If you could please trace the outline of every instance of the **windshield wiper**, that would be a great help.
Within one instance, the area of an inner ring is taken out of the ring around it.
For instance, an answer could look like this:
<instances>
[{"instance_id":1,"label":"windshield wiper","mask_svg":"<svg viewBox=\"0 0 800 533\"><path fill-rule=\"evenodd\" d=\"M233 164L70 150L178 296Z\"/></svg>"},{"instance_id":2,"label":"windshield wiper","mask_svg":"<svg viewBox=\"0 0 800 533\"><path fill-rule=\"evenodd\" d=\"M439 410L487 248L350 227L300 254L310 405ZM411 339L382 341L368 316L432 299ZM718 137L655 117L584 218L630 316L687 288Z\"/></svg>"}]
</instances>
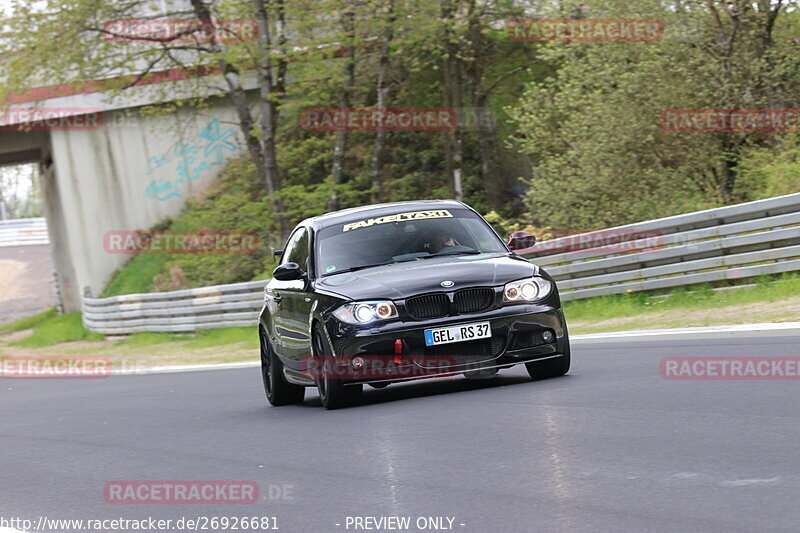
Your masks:
<instances>
[{"instance_id":1,"label":"windshield wiper","mask_svg":"<svg viewBox=\"0 0 800 533\"><path fill-rule=\"evenodd\" d=\"M354 266L349 268L325 274L326 276L343 273L356 271L375 267L386 266L394 263L391 262L387 262L389 263L383 262L385 263L380 263L361 265Z\"/></svg>"},{"instance_id":2,"label":"windshield wiper","mask_svg":"<svg viewBox=\"0 0 800 533\"><path fill-rule=\"evenodd\" d=\"M486 253L481 251L475 250L466 250L464 251L460 251L449 253L443 253L431 254L426 256L422 256L395 261L392 263L401 263L422 260L452 256L465 255L477 255Z\"/></svg>"},{"instance_id":3,"label":"windshield wiper","mask_svg":"<svg viewBox=\"0 0 800 533\"><path fill-rule=\"evenodd\" d=\"M436 254L425 256L409 258L395 261L362 265L360 265L333 272L327 273L322 277L338 274L357 271L369 268L384 266L395 264L442 257L464 255L477 255L485 253L478 250L467 250L450 253Z\"/></svg>"},{"instance_id":4,"label":"windshield wiper","mask_svg":"<svg viewBox=\"0 0 800 533\"><path fill-rule=\"evenodd\" d=\"M429 256L432 257L443 257L448 256L469 255L477 255L485 253L478 250L463 250L461 251L440 253ZM424 257L427 258L429 257Z\"/></svg>"},{"instance_id":5,"label":"windshield wiper","mask_svg":"<svg viewBox=\"0 0 800 533\"><path fill-rule=\"evenodd\" d=\"M404 259L393 261L388 262L378 263L363 265L359 265L335 272L336 273L349 272L371 268L375 267L393 265L393 264L409 262L427 258L428 256L423 257L419 257Z\"/></svg>"}]
</instances>

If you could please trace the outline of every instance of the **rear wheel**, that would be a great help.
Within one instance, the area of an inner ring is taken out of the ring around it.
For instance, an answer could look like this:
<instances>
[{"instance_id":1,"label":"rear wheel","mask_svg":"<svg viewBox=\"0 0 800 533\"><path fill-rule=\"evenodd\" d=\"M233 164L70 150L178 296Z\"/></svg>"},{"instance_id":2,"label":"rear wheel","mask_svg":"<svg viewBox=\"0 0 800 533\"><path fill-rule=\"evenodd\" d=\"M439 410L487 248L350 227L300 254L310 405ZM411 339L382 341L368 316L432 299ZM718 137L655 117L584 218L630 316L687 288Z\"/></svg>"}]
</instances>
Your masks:
<instances>
[{"instance_id":1,"label":"rear wheel","mask_svg":"<svg viewBox=\"0 0 800 533\"><path fill-rule=\"evenodd\" d=\"M565 375L569 371L571 362L570 349L567 341L567 346L563 354L558 357L541 361L536 361L524 364L530 376L534 380L542 380Z\"/></svg>"},{"instance_id":2,"label":"rear wheel","mask_svg":"<svg viewBox=\"0 0 800 533\"><path fill-rule=\"evenodd\" d=\"M336 409L353 405L360 399L363 389L361 384L344 386L342 379L338 378L334 365L334 357L330 345L321 329L318 325L314 330L313 337L313 354L317 362L316 366L318 370L316 380L322 405L327 409Z\"/></svg>"},{"instance_id":3,"label":"rear wheel","mask_svg":"<svg viewBox=\"0 0 800 533\"><path fill-rule=\"evenodd\" d=\"M270 404L274 406L279 406L299 403L303 401L305 392L305 387L292 384L286 381L283 371L283 366L279 359L272 349L267 338L262 328L260 332L261 358L262 374L266 396Z\"/></svg>"}]
</instances>

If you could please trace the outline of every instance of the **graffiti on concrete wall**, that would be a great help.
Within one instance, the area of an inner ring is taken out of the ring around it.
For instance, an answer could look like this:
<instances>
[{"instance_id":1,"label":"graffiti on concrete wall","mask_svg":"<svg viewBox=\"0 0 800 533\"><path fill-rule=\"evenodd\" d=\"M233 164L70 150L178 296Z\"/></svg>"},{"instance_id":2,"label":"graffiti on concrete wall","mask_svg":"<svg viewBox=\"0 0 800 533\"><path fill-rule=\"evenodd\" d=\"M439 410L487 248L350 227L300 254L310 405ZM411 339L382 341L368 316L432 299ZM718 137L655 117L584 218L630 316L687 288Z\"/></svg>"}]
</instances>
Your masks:
<instances>
[{"instance_id":1,"label":"graffiti on concrete wall","mask_svg":"<svg viewBox=\"0 0 800 533\"><path fill-rule=\"evenodd\" d=\"M163 201L173 197L181 197L187 183L198 179L202 174L223 163L228 156L238 151L238 147L235 141L235 131L234 126L224 130L219 119L213 119L203 127L196 137L200 139L193 143L181 141L176 142L166 151L160 154L149 158L147 175L151 176L157 172L170 175L170 179L158 178L154 179L148 183L145 189L145 193L149 198Z\"/></svg>"}]
</instances>

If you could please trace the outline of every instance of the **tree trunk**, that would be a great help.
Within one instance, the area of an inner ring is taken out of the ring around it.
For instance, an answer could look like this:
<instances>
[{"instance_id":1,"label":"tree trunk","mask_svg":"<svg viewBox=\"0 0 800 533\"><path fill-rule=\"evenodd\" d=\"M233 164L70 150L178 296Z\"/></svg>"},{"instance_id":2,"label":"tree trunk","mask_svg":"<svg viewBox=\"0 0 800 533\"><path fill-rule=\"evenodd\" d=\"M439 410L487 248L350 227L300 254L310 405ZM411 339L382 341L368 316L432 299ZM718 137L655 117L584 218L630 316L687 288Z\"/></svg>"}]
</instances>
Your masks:
<instances>
[{"instance_id":1,"label":"tree trunk","mask_svg":"<svg viewBox=\"0 0 800 533\"><path fill-rule=\"evenodd\" d=\"M342 107L347 110L351 105L355 82L355 15L353 3L348 1L347 10L343 15L342 24L345 32L347 43L345 50L345 72L346 76L342 98ZM333 189L328 204L328 208L333 211L339 209L338 187L342 182L343 169L347 143L348 131L344 129L337 132L334 148L331 173L333 184Z\"/></svg>"},{"instance_id":2,"label":"tree trunk","mask_svg":"<svg viewBox=\"0 0 800 533\"><path fill-rule=\"evenodd\" d=\"M460 114L462 105L461 84L461 71L459 63L457 46L454 42L455 38L449 25L454 21L455 11L451 0L442 0L441 7L442 20L444 28L443 93L444 106ZM447 136L446 142L449 146L444 150L449 154L448 169L452 172L453 186L453 196L457 201L463 198L462 174L463 168L463 137L462 124L457 120L453 130Z\"/></svg>"},{"instance_id":3,"label":"tree trunk","mask_svg":"<svg viewBox=\"0 0 800 533\"><path fill-rule=\"evenodd\" d=\"M484 90L484 70L481 61L491 44L486 42L483 36L480 15L474 0L469 4L467 37L468 47L468 57L464 62L465 78L471 105L470 115L474 118L481 162L481 175L485 198L488 205L494 210L503 206L503 194L507 189L507 185L502 178L495 161L495 138L496 132L487 110L489 92L491 88Z\"/></svg>"},{"instance_id":4,"label":"tree trunk","mask_svg":"<svg viewBox=\"0 0 800 533\"><path fill-rule=\"evenodd\" d=\"M271 58L271 48L272 42L269 23L269 17L264 0L253 0L259 36L258 41L259 58L257 72L260 96L259 103L261 110L260 124L261 128L265 170L264 181L265 189L268 195L272 196L271 200L274 212L278 222L279 231L283 241L288 235L288 227L281 199L275 195L280 189L280 178L275 145L275 134L277 119Z\"/></svg>"},{"instance_id":5,"label":"tree trunk","mask_svg":"<svg viewBox=\"0 0 800 533\"><path fill-rule=\"evenodd\" d=\"M487 100L480 98L475 109L476 124L480 148L482 181L487 203L492 209L497 209L503 206L505 201L504 195L508 188L508 184L497 165L495 159L495 145L496 131L486 109Z\"/></svg>"},{"instance_id":6,"label":"tree trunk","mask_svg":"<svg viewBox=\"0 0 800 533\"><path fill-rule=\"evenodd\" d=\"M738 163L741 159L741 145L734 140L732 134L723 132L721 141L722 151L722 170L718 184L719 190L722 200L726 205L732 202L738 174Z\"/></svg>"},{"instance_id":7,"label":"tree trunk","mask_svg":"<svg viewBox=\"0 0 800 533\"><path fill-rule=\"evenodd\" d=\"M224 49L214 31L210 44L212 52L221 57L217 61L228 89L227 91L239 119L239 127L243 134L249 155L255 166L266 195L272 195L280 189L273 140L270 152L266 148L266 144L256 135L255 128L256 122L247 101L246 93L242 85L240 71L223 57ZM210 9L202 0L190 0L194 13L198 20L204 24L215 25ZM286 225L282 205L279 199L273 198L273 209L277 218L281 241L286 237ZM271 72L267 69L267 76L265 81L262 68L259 72L262 100L265 94L269 95L272 87ZM264 21L268 22L263 0L253 0L257 15L260 6ZM262 32L262 20L259 20L259 44L263 38L269 39L269 31ZM267 98L272 110L269 114L269 119L272 124L277 119L272 100ZM266 55L267 66L269 63L268 52L261 51ZM271 136L275 129L271 127L267 129Z\"/></svg>"},{"instance_id":8,"label":"tree trunk","mask_svg":"<svg viewBox=\"0 0 800 533\"><path fill-rule=\"evenodd\" d=\"M390 45L393 38L393 25L395 20L394 11L394 0L390 0L388 7L386 26L382 42L379 63L377 83L377 108L381 110L386 109L389 89L387 82L388 71L390 62ZM372 160L372 176L373 202L379 202L382 198L383 164L387 133L386 129L380 129L376 134L375 145Z\"/></svg>"}]
</instances>

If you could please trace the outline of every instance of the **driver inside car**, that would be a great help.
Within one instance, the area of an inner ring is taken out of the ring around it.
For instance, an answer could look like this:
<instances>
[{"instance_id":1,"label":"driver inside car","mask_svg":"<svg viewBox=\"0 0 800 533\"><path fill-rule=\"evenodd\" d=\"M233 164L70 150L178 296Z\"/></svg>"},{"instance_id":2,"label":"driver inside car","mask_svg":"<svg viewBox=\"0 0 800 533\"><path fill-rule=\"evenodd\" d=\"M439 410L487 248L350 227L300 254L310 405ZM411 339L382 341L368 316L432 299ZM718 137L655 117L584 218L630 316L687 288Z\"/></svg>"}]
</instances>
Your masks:
<instances>
[{"instance_id":1,"label":"driver inside car","mask_svg":"<svg viewBox=\"0 0 800 533\"><path fill-rule=\"evenodd\" d=\"M450 232L444 232L439 234L431 241L430 248L430 253L435 254L441 252L445 248L449 247L458 246L459 244Z\"/></svg>"}]
</instances>

